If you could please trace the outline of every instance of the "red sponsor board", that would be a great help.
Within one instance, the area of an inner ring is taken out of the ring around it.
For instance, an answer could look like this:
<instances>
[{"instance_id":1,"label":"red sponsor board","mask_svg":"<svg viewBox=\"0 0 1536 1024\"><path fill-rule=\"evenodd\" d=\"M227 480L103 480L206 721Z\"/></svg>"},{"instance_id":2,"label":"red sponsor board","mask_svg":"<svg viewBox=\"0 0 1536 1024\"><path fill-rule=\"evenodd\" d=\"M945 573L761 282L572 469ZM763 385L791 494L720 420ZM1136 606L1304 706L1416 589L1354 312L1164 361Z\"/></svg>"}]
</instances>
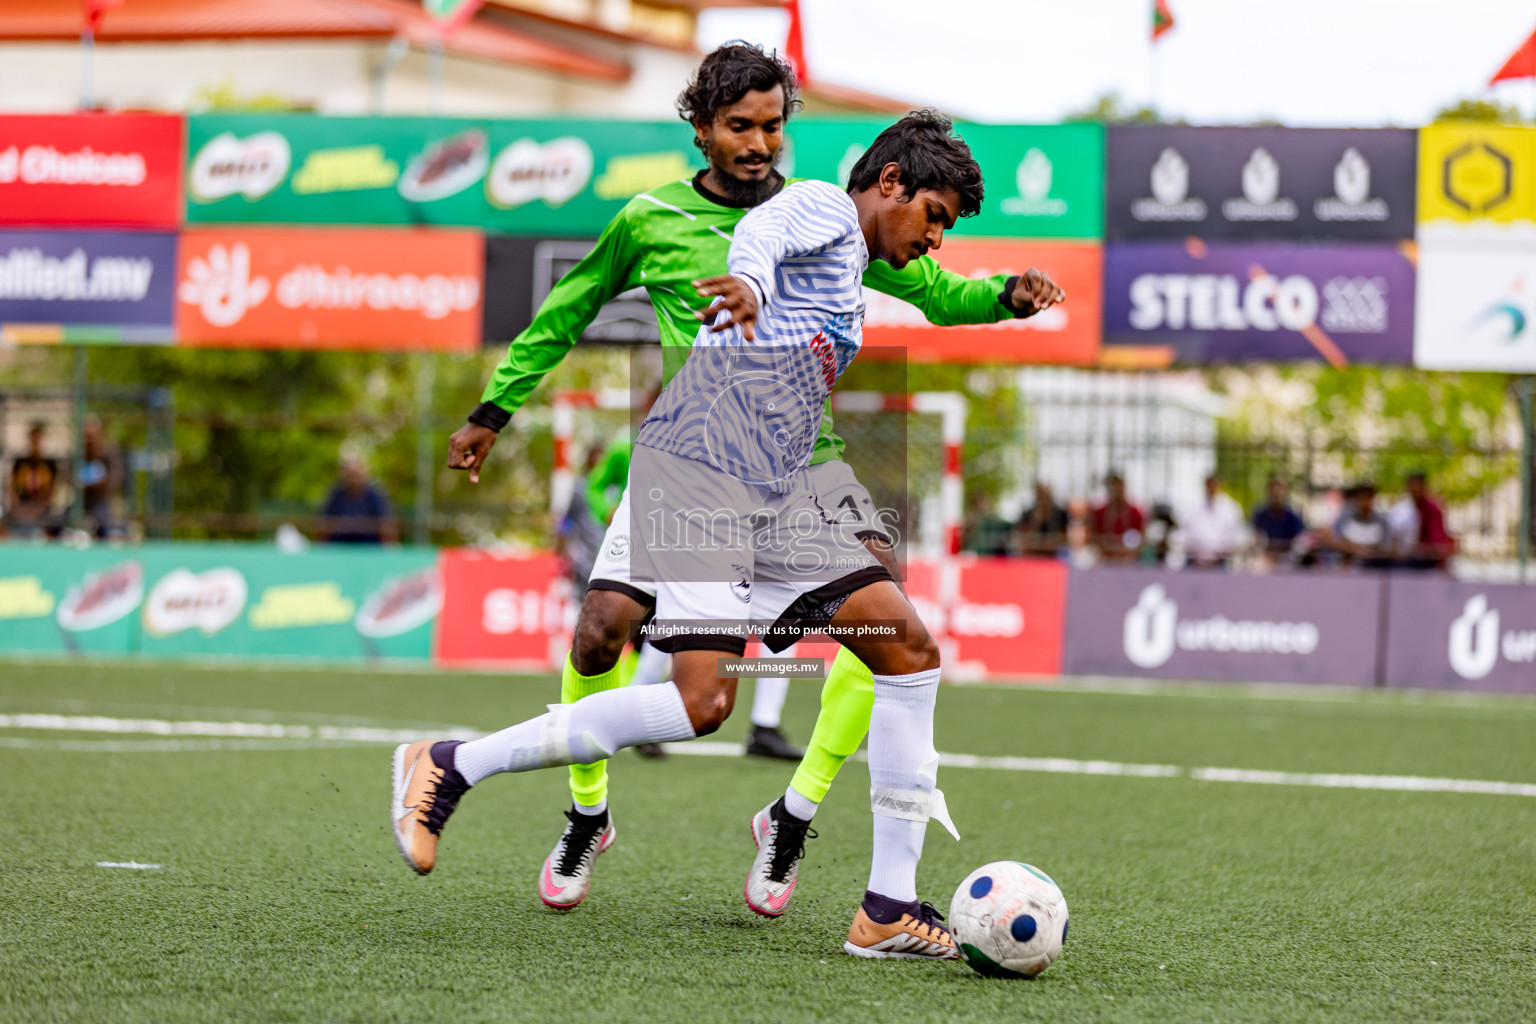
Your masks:
<instances>
[{"instance_id":1,"label":"red sponsor board","mask_svg":"<svg viewBox=\"0 0 1536 1024\"><path fill-rule=\"evenodd\" d=\"M944 676L949 679L1048 676L1058 675L1061 667L1067 573L1065 564L1047 559L962 558L956 564L914 563L908 566L907 591L922 620L940 641L944 656ZM958 587L944 579L950 573L958 574Z\"/></svg>"},{"instance_id":2,"label":"red sponsor board","mask_svg":"<svg viewBox=\"0 0 1536 1024\"><path fill-rule=\"evenodd\" d=\"M940 328L929 323L917 307L866 288L865 351L879 359L881 350L904 350L906 359L925 362L1003 362L1090 365L1097 359L1101 337L1102 249L1096 242L1036 241L966 241L950 239L932 255L946 269L972 278L1020 274L1033 267L1047 273L1067 294L1067 302L1025 320L1009 319L995 324Z\"/></svg>"},{"instance_id":3,"label":"red sponsor board","mask_svg":"<svg viewBox=\"0 0 1536 1024\"><path fill-rule=\"evenodd\" d=\"M480 344L484 238L470 231L279 229L243 228L187 230L182 237L177 288L177 328L182 342L190 345L310 348L373 348L471 351Z\"/></svg>"},{"instance_id":4,"label":"red sponsor board","mask_svg":"<svg viewBox=\"0 0 1536 1024\"><path fill-rule=\"evenodd\" d=\"M76 115L0 115L0 224L175 227L181 219L180 171L184 121L172 115L80 114Z\"/></svg>"},{"instance_id":5,"label":"red sponsor board","mask_svg":"<svg viewBox=\"0 0 1536 1024\"><path fill-rule=\"evenodd\" d=\"M550 670L563 662L577 608L561 560L553 554L503 557L472 549L447 549L440 553L445 602L437 620L437 660L445 664L495 664L541 671Z\"/></svg>"},{"instance_id":6,"label":"red sponsor board","mask_svg":"<svg viewBox=\"0 0 1536 1024\"><path fill-rule=\"evenodd\" d=\"M945 657L944 674L948 679L1056 676L1061 669L1067 566L1055 561L963 557L954 563L914 562L907 566L906 589L924 622L939 640ZM437 658L442 664L491 664L553 672L564 662L577 609L561 560L550 554L504 557L472 549L447 549L441 552L441 573L445 596L437 624ZM799 657L824 657L830 667L838 645L805 641L795 651Z\"/></svg>"}]
</instances>

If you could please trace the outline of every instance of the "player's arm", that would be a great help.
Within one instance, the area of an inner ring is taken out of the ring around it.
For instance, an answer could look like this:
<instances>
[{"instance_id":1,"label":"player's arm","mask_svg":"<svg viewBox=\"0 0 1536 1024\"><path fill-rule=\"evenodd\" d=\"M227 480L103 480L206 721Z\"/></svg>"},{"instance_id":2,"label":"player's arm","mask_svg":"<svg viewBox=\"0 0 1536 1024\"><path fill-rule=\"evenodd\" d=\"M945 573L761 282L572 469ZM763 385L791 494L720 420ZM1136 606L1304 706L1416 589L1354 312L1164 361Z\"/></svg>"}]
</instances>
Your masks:
<instances>
[{"instance_id":1,"label":"player's arm","mask_svg":"<svg viewBox=\"0 0 1536 1024\"><path fill-rule=\"evenodd\" d=\"M857 216L845 193L826 182L809 181L798 183L747 214L735 228L728 258L728 274L694 282L699 294L715 298L707 309L698 314L700 321L716 320L709 329L715 333L739 324L746 340L753 340L755 319L761 306L775 292L778 265L787 258L813 253L828 247L858 228ZM730 313L727 320L717 318L722 309Z\"/></svg>"},{"instance_id":2,"label":"player's arm","mask_svg":"<svg viewBox=\"0 0 1536 1024\"><path fill-rule=\"evenodd\" d=\"M528 327L513 340L482 394L481 404L470 414L468 424L450 437L449 468L467 470L475 483L499 432L545 376L560 363L598 313L603 304L628 287L628 279L637 256L623 212L609 224L593 249L555 285Z\"/></svg>"},{"instance_id":3,"label":"player's arm","mask_svg":"<svg viewBox=\"0 0 1536 1024\"><path fill-rule=\"evenodd\" d=\"M603 523L610 522L627 485L631 448L629 440L625 437L610 444L596 468L588 477L586 495L589 510Z\"/></svg>"},{"instance_id":4,"label":"player's arm","mask_svg":"<svg viewBox=\"0 0 1536 1024\"><path fill-rule=\"evenodd\" d=\"M864 283L871 288L914 305L936 326L994 323L1005 319L1029 317L1066 298L1065 293L1043 272L1033 269L1022 275L997 274L987 278L974 279L943 269L932 257L924 256L910 262L900 270L883 261L872 261L864 274Z\"/></svg>"}]
</instances>

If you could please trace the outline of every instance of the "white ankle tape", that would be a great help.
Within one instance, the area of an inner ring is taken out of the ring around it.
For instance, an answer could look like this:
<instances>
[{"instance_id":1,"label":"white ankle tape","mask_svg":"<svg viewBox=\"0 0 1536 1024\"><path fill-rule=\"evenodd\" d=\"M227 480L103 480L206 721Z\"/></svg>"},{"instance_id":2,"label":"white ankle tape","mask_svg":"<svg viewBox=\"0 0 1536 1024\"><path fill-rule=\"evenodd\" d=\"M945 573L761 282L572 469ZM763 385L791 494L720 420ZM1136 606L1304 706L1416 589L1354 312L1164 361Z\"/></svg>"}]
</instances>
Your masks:
<instances>
[{"instance_id":1,"label":"white ankle tape","mask_svg":"<svg viewBox=\"0 0 1536 1024\"><path fill-rule=\"evenodd\" d=\"M545 765L563 765L573 763L569 738L569 722L572 711L572 705L568 704L547 705L548 715L541 726L539 735L541 762Z\"/></svg>"},{"instance_id":2,"label":"white ankle tape","mask_svg":"<svg viewBox=\"0 0 1536 1024\"><path fill-rule=\"evenodd\" d=\"M949 815L943 792L936 788L929 791L895 789L883 787L871 787L871 807L874 814L906 820L925 822L931 819L939 821L957 841L961 838Z\"/></svg>"}]
</instances>

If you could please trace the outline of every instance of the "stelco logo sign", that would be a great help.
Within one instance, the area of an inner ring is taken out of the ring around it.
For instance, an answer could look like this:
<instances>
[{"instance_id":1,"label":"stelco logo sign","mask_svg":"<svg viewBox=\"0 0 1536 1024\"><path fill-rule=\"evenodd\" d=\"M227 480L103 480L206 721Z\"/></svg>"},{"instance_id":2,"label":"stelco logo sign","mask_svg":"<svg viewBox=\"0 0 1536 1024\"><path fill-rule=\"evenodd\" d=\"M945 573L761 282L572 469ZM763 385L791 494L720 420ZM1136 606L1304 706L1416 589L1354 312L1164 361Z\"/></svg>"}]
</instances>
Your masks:
<instances>
[{"instance_id":1,"label":"stelco logo sign","mask_svg":"<svg viewBox=\"0 0 1536 1024\"><path fill-rule=\"evenodd\" d=\"M1321 323L1325 330L1342 333L1382 333L1388 329L1387 281L1378 277L1334 277L1325 282L1321 289L1304 275L1277 276L1260 273L1245 281L1232 274L1141 274L1131 282L1129 294L1132 306L1128 319L1131 328L1144 331L1162 330L1305 331Z\"/></svg>"},{"instance_id":2,"label":"stelco logo sign","mask_svg":"<svg viewBox=\"0 0 1536 1024\"><path fill-rule=\"evenodd\" d=\"M1530 664L1536 661L1536 630L1500 632L1500 611L1490 606L1485 594L1477 594L1467 601L1460 616L1452 624L1449 631L1448 655L1451 668L1462 678L1473 682L1487 677L1497 666L1501 653L1506 661L1516 664Z\"/></svg>"},{"instance_id":3,"label":"stelco logo sign","mask_svg":"<svg viewBox=\"0 0 1536 1024\"><path fill-rule=\"evenodd\" d=\"M1307 655L1316 650L1320 639L1319 627L1309 622L1234 621L1220 615L1207 619L1179 619L1177 602L1168 596L1162 584L1151 584L1143 589L1136 604L1127 613L1124 620L1123 641L1125 656L1138 668L1153 669L1166 664L1176 651L1254 654Z\"/></svg>"}]
</instances>

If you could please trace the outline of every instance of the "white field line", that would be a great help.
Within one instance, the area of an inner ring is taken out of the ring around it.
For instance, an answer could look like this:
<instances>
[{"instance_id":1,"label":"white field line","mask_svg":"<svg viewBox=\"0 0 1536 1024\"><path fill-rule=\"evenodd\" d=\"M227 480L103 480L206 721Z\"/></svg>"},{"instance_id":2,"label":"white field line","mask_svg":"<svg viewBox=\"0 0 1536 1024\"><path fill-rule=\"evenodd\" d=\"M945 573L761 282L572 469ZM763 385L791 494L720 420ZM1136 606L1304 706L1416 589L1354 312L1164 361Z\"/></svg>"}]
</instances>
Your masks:
<instances>
[{"instance_id":1,"label":"white field line","mask_svg":"<svg viewBox=\"0 0 1536 1024\"><path fill-rule=\"evenodd\" d=\"M1324 773L1297 773L1211 767L1197 767L1059 758L1034 758L940 753L941 766L1036 773L1157 778L1186 778L1199 781L1344 789L1459 793L1536 797L1536 784L1410 776ZM484 733L459 727L430 733L420 729L237 722L181 721L42 713L0 715L0 728L229 739L268 742L239 748L292 747L279 741L301 744L336 743L390 744L430 739L476 739ZM193 741L182 746L176 739L139 744L65 741L47 745L53 749L146 749L151 750L220 749L219 745ZM741 756L742 746L733 742L666 743L669 753L694 756ZM41 747L46 741L0 737L0 746Z\"/></svg>"},{"instance_id":2,"label":"white field line","mask_svg":"<svg viewBox=\"0 0 1536 1024\"><path fill-rule=\"evenodd\" d=\"M109 868L119 868L143 870L151 870L160 869L163 865L150 863L141 863L133 861L123 862L101 861L96 863L96 867Z\"/></svg>"},{"instance_id":3,"label":"white field line","mask_svg":"<svg viewBox=\"0 0 1536 1024\"><path fill-rule=\"evenodd\" d=\"M342 741L379 744L413 742L424 739L475 739L484 734L478 730L450 729L429 733L419 729L397 729L374 727L318 725L289 725L270 723L187 721L37 713L31 714L0 714L0 728L58 731L146 734L175 737L211 737L253 739Z\"/></svg>"}]
</instances>

